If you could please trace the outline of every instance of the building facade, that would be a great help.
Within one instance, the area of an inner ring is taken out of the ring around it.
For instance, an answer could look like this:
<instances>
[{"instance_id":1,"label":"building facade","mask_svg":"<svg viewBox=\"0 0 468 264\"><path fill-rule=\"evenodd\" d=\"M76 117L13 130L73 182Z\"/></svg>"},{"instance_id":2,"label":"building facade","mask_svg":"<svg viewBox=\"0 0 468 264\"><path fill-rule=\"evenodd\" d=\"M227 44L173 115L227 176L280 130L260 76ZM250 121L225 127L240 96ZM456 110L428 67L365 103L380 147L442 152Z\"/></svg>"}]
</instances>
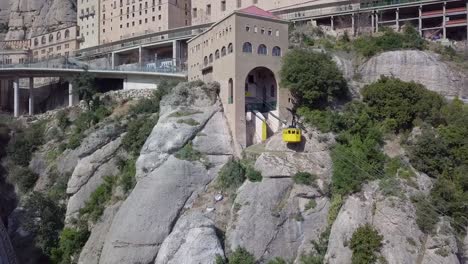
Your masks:
<instances>
[{"instance_id":1,"label":"building facade","mask_svg":"<svg viewBox=\"0 0 468 264\"><path fill-rule=\"evenodd\" d=\"M190 6L191 0L101 0L99 32L100 36L100 43L103 44L142 35L163 31L174 28L191 25Z\"/></svg>"},{"instance_id":2,"label":"building facade","mask_svg":"<svg viewBox=\"0 0 468 264\"><path fill-rule=\"evenodd\" d=\"M0 41L0 65L22 64L28 62L31 54L30 46L31 44L30 40L11 40L9 41Z\"/></svg>"},{"instance_id":3,"label":"building facade","mask_svg":"<svg viewBox=\"0 0 468 264\"><path fill-rule=\"evenodd\" d=\"M66 28L45 34L34 37L31 39L31 43L32 59L36 62L54 58L63 57L69 57L74 56L75 51L79 48L79 40L78 38L80 34L79 28L76 26Z\"/></svg>"},{"instance_id":4,"label":"building facade","mask_svg":"<svg viewBox=\"0 0 468 264\"><path fill-rule=\"evenodd\" d=\"M237 143L242 147L256 143L262 138L257 135L261 134L262 124L265 120L269 133L276 132L280 127L282 121L287 119L288 95L287 90L279 88L279 73L281 65L281 59L288 47L288 22L280 19L267 12L256 7L252 6L245 9L238 10L216 23L208 30L190 40L188 44L188 77L190 81L198 80L220 82L220 96L226 116Z\"/></svg>"},{"instance_id":5,"label":"building facade","mask_svg":"<svg viewBox=\"0 0 468 264\"><path fill-rule=\"evenodd\" d=\"M86 48L100 45L100 7L102 2L104 7L106 4L110 5L111 0L77 0L77 24L80 31L80 48Z\"/></svg>"}]
</instances>

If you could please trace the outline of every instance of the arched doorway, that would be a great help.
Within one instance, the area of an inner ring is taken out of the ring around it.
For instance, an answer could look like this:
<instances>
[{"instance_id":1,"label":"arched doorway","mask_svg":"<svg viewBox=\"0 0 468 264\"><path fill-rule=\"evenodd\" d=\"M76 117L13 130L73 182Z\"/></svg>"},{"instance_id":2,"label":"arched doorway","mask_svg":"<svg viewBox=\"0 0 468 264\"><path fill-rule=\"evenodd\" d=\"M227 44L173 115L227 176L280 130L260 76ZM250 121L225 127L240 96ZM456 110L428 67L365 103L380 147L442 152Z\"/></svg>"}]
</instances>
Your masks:
<instances>
[{"instance_id":1,"label":"arched doorway","mask_svg":"<svg viewBox=\"0 0 468 264\"><path fill-rule=\"evenodd\" d=\"M277 110L277 82L274 73L269 69L265 67L259 67L250 71L246 77L245 82L245 97L246 111L257 111L261 113L264 113L272 111Z\"/></svg>"},{"instance_id":2,"label":"arched doorway","mask_svg":"<svg viewBox=\"0 0 468 264\"><path fill-rule=\"evenodd\" d=\"M278 87L275 75L271 70L265 67L257 67L250 71L245 78L245 100L246 122L246 142L247 146L261 142L270 136L279 129L280 124L278 118Z\"/></svg>"}]
</instances>

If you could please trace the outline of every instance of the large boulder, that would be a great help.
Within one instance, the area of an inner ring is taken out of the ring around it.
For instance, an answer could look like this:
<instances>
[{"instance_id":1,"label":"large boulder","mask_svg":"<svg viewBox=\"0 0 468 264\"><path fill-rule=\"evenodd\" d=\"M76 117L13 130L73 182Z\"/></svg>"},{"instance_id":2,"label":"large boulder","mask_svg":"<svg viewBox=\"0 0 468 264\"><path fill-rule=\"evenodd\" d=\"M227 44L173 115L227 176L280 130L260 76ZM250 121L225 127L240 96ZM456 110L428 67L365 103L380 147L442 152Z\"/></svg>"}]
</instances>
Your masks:
<instances>
[{"instance_id":1,"label":"large boulder","mask_svg":"<svg viewBox=\"0 0 468 264\"><path fill-rule=\"evenodd\" d=\"M438 55L429 52L414 50L404 50L400 51L392 51L384 52L371 58L358 69L363 81L369 83L376 81L381 75L388 76L392 76L407 81L414 81L423 84L428 89L439 93L442 95L451 97L456 96L468 96L468 75L456 70L440 60Z\"/></svg>"},{"instance_id":2,"label":"large boulder","mask_svg":"<svg viewBox=\"0 0 468 264\"><path fill-rule=\"evenodd\" d=\"M226 234L226 249L232 252L239 247L247 248L260 262L265 262L279 256L288 260L294 260L299 256L313 248L311 243L319 238L320 234L326 229L329 204L328 198L322 197L314 187L295 185L291 179L285 178L265 178L260 182L245 182L238 191L231 213L231 219ZM315 199L316 207L307 209L306 204Z\"/></svg>"},{"instance_id":3,"label":"large boulder","mask_svg":"<svg viewBox=\"0 0 468 264\"><path fill-rule=\"evenodd\" d=\"M158 253L155 264L180 264L178 263L190 264L207 263L205 264L215 263L215 259L217 255L224 256L224 252L221 243L218 239L214 222L200 213L192 213L183 216L180 218L175 226L173 231L164 241Z\"/></svg>"},{"instance_id":4,"label":"large boulder","mask_svg":"<svg viewBox=\"0 0 468 264\"><path fill-rule=\"evenodd\" d=\"M71 196L68 202L66 216L67 220L76 215L81 208L85 206L86 200L87 202L91 195L104 181L104 177L111 177L119 174L120 171L118 167L119 157L117 154L121 145L122 136L97 150L92 154L80 160L75 168L73 173L68 182L67 189L67 194Z\"/></svg>"},{"instance_id":5,"label":"large boulder","mask_svg":"<svg viewBox=\"0 0 468 264\"><path fill-rule=\"evenodd\" d=\"M119 202L115 204L106 208L103 213L102 217L100 219L93 227L90 235L80 254L78 262L80 264L98 264L106 236L108 232L113 219L119 208L122 202Z\"/></svg>"}]
</instances>

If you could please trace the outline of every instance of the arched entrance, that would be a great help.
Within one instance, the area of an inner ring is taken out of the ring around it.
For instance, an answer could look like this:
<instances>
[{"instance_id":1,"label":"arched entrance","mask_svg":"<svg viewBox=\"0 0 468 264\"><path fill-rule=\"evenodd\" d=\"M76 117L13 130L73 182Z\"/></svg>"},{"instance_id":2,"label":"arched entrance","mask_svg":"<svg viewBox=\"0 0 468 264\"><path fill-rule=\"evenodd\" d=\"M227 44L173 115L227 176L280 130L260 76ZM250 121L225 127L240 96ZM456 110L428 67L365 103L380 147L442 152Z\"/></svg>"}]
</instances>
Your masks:
<instances>
[{"instance_id":1,"label":"arched entrance","mask_svg":"<svg viewBox=\"0 0 468 264\"><path fill-rule=\"evenodd\" d=\"M246 111L257 111L261 113L264 113L272 111L277 110L277 82L274 73L269 69L265 67L259 67L250 71L246 77L245 82L245 95Z\"/></svg>"},{"instance_id":2,"label":"arched entrance","mask_svg":"<svg viewBox=\"0 0 468 264\"><path fill-rule=\"evenodd\" d=\"M271 70L265 67L257 67L250 71L245 78L245 100L246 122L246 142L247 146L254 144L260 143L279 129L280 124L277 118L278 114L278 87L275 75Z\"/></svg>"}]
</instances>

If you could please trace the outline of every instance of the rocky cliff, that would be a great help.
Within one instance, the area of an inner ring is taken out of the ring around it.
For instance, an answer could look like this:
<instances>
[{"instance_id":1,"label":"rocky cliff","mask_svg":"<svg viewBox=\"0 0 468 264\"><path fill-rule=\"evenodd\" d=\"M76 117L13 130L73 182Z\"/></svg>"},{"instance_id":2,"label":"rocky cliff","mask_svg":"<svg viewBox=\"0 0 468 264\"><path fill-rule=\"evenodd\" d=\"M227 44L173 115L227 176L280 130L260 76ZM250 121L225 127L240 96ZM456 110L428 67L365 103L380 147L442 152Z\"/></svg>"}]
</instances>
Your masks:
<instances>
[{"instance_id":1,"label":"rocky cliff","mask_svg":"<svg viewBox=\"0 0 468 264\"><path fill-rule=\"evenodd\" d=\"M8 1L3 1L0 5L0 23L6 23L8 26L8 31L4 37L5 40L21 40L26 39L62 28L68 27L76 25L76 0L10 0Z\"/></svg>"}]
</instances>

